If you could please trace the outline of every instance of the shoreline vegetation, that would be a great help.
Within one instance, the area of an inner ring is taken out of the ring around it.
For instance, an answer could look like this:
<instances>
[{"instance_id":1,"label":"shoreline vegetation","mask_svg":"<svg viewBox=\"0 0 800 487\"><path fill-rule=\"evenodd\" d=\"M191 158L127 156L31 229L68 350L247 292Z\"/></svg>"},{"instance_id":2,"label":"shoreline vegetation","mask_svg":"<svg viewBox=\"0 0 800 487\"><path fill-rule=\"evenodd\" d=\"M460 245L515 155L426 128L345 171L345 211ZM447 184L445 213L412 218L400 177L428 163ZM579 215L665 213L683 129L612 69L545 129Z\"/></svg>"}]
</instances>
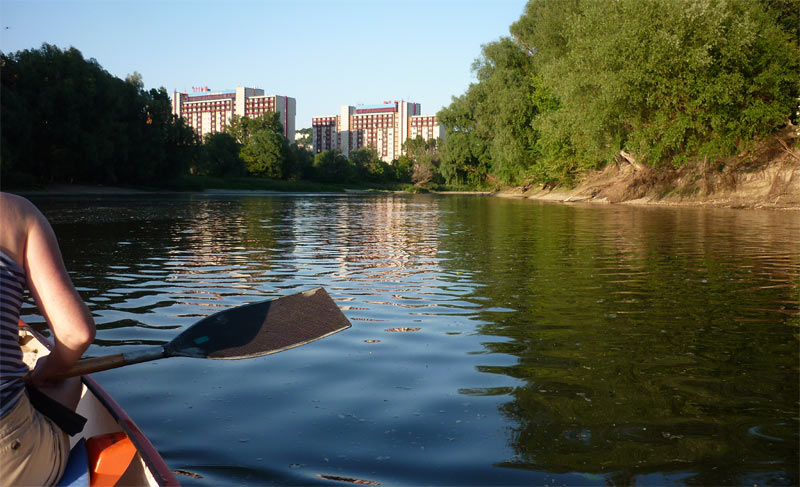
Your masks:
<instances>
[{"instance_id":1,"label":"shoreline vegetation","mask_svg":"<svg viewBox=\"0 0 800 487\"><path fill-rule=\"evenodd\" d=\"M800 210L800 149L798 145L798 127L790 124L781 131L758 144L752 150L710 164L707 160L694 160L676 169L654 168L623 160L591 173L573 186L532 185L505 189L498 192L498 196L527 198L567 203L638 204L673 206L692 206Z\"/></svg>"},{"instance_id":2,"label":"shoreline vegetation","mask_svg":"<svg viewBox=\"0 0 800 487\"><path fill-rule=\"evenodd\" d=\"M752 149L712 165L705 161L693 160L675 170L653 168L625 160L588 174L573 185L530 184L525 186L499 186L482 190L439 187L422 188L411 184L330 184L311 181L289 181L246 176L231 178L204 176L185 176L174 181L172 187L129 187L71 184L57 184L13 190L17 193L30 196L96 196L199 193L210 195L246 195L300 193L431 193L445 195L459 194L529 199L557 203L619 204L791 210L800 211L800 148L797 143L800 127L789 124L779 132L768 137Z\"/></svg>"},{"instance_id":3,"label":"shoreline vegetation","mask_svg":"<svg viewBox=\"0 0 800 487\"><path fill-rule=\"evenodd\" d=\"M74 188L130 188L161 191L218 191L342 192L351 191L465 192L568 202L675 204L758 208L800 208L798 124L800 104L800 0L619 0L614 2L530 0L508 35L485 45L472 67L477 80L436 115L447 131L444 139L403 141L404 155L388 164L370 146L344 154L334 151L312 152L284 137L278 113L252 119L234 116L224 131L200 137L174 114L165 88L145 90L141 75L135 72L122 80L106 72L95 59L86 60L76 48L63 49L50 45L0 56L1 108L4 121L0 151L0 185L7 190Z\"/></svg>"},{"instance_id":4,"label":"shoreline vegetation","mask_svg":"<svg viewBox=\"0 0 800 487\"><path fill-rule=\"evenodd\" d=\"M711 165L702 161L693 161L674 171L659 170L623 161L590 174L573 186L553 185L504 186L485 190L466 190L447 188L436 190L424 190L412 185L357 185L316 183L311 181L285 181L251 177L223 178L188 176L175 189L64 184L14 191L24 195L52 196L137 195L196 192L211 195L245 195L299 193L350 193L393 192L397 193L426 192L445 195L460 194L529 199L560 203L617 204L791 210L800 211L800 149L797 145L799 127L790 125L747 152L732 157L724 164Z\"/></svg>"}]
</instances>

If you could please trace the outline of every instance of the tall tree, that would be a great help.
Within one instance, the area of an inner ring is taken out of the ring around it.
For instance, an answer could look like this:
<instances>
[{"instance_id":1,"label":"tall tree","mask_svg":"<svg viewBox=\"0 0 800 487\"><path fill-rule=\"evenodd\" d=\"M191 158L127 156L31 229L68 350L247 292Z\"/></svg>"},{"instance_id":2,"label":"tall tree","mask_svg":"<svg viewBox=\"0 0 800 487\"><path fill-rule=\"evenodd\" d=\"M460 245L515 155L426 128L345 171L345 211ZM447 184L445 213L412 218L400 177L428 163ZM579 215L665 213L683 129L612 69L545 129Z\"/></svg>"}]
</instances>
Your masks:
<instances>
[{"instance_id":1,"label":"tall tree","mask_svg":"<svg viewBox=\"0 0 800 487\"><path fill-rule=\"evenodd\" d=\"M45 43L41 48L0 55L2 94L0 105L4 122L2 134L2 172L5 183L22 178L39 183L64 182L118 184L161 184L184 172L196 153L197 141L193 131L171 113L170 101L165 89L145 91L140 76L130 75L126 82L109 74L93 59L86 60L76 48L63 50Z\"/></svg>"},{"instance_id":2,"label":"tall tree","mask_svg":"<svg viewBox=\"0 0 800 487\"><path fill-rule=\"evenodd\" d=\"M289 148L287 139L273 130L263 129L252 133L242 147L240 154L246 165L248 172L253 175L264 176L269 178L280 179L284 177L285 171L284 167L289 159Z\"/></svg>"},{"instance_id":3,"label":"tall tree","mask_svg":"<svg viewBox=\"0 0 800 487\"><path fill-rule=\"evenodd\" d=\"M386 182L394 176L388 164L379 158L376 149L369 147L362 147L350 152L350 159L356 173L358 180L372 182Z\"/></svg>"},{"instance_id":4,"label":"tall tree","mask_svg":"<svg viewBox=\"0 0 800 487\"><path fill-rule=\"evenodd\" d=\"M561 108L548 114L537 126L545 135L550 148L570 147L566 154L549 154L553 157L572 156L581 167L595 167L610 160L622 149L651 164L680 163L692 156L718 156L733 153L739 143L776 130L791 112L798 92L798 41L780 27L762 3L745 0L621 0L614 2L576 2L577 9L557 12L542 9L542 2L529 2L525 20L514 25L511 30L529 43L541 42L535 48L554 57L538 60L545 83L560 100ZM550 17L560 18L561 35L555 36L540 31Z\"/></svg>"},{"instance_id":5,"label":"tall tree","mask_svg":"<svg viewBox=\"0 0 800 487\"><path fill-rule=\"evenodd\" d=\"M795 112L800 86L800 48L800 0L617 0L609 3L592 0L530 0L521 18L510 27L511 36L483 46L482 55L473 66L478 80L438 115L448 129L441 173L450 181L464 181L485 172L508 184L531 179L548 182L569 181L587 170L605 165L625 150L640 161L656 165L678 165L693 157L715 157L727 155L780 128Z\"/></svg>"},{"instance_id":6,"label":"tall tree","mask_svg":"<svg viewBox=\"0 0 800 487\"><path fill-rule=\"evenodd\" d=\"M454 97L450 106L442 109L437 115L439 119L446 127L446 136L442 154L441 173L447 184L458 186L464 185L481 186L484 182L489 170L490 158L488 152L488 134L478 131L475 113L478 104L470 102L470 96L474 96L474 91L458 97Z\"/></svg>"},{"instance_id":7,"label":"tall tree","mask_svg":"<svg viewBox=\"0 0 800 487\"><path fill-rule=\"evenodd\" d=\"M198 173L204 175L208 175L220 177L235 176L245 175L246 170L243 162L239 155L241 146L235 138L229 134L223 133L206 134L203 142Z\"/></svg>"},{"instance_id":8,"label":"tall tree","mask_svg":"<svg viewBox=\"0 0 800 487\"><path fill-rule=\"evenodd\" d=\"M290 176L292 169L292 153L288 141L283 135L283 127L280 121L279 112L268 112L254 118L234 116L226 128L226 132L237 140L242 145L240 156L246 165L248 173L253 175L279 179Z\"/></svg>"},{"instance_id":9,"label":"tall tree","mask_svg":"<svg viewBox=\"0 0 800 487\"><path fill-rule=\"evenodd\" d=\"M418 135L415 139L407 139L403 146L404 151L413 163L412 172L412 182L418 185L423 185L429 183L438 184L442 182L441 174L439 169L441 164L441 155L439 145L439 139L433 139L425 140Z\"/></svg>"},{"instance_id":10,"label":"tall tree","mask_svg":"<svg viewBox=\"0 0 800 487\"><path fill-rule=\"evenodd\" d=\"M326 150L315 155L313 163L313 169L314 179L321 182L332 183L344 183L350 181L353 176L354 168L350 160L337 152L329 150Z\"/></svg>"},{"instance_id":11,"label":"tall tree","mask_svg":"<svg viewBox=\"0 0 800 487\"><path fill-rule=\"evenodd\" d=\"M277 112L267 112L257 117L253 118L234 115L226 127L225 131L237 139L239 143L245 144L248 138L257 132L264 130L271 131L283 135L284 128L280 121L280 114Z\"/></svg>"}]
</instances>

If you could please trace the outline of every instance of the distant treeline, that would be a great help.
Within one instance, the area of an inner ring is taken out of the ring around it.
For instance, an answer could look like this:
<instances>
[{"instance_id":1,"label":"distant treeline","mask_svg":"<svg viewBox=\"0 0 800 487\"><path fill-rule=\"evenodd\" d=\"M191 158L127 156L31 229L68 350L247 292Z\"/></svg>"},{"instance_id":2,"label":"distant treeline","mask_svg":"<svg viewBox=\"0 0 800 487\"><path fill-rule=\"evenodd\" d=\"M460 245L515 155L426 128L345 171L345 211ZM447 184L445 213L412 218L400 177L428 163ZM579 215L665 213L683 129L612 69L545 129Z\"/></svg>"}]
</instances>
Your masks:
<instances>
[{"instance_id":1,"label":"distant treeline","mask_svg":"<svg viewBox=\"0 0 800 487\"><path fill-rule=\"evenodd\" d=\"M327 150L315 155L296 143L290 144L283 134L279 113L268 113L253 119L234 115L223 133L206 134L198 158L198 163L190 168L191 173L205 176L226 177L253 176L274 179L307 180L329 183L362 183L366 184L425 183L432 181L431 167L439 163L429 154L437 153L438 141L408 140L404 145L408 156L402 156L390 164L380 159L376 151L368 146L351 151L348 158L336 151Z\"/></svg>"},{"instance_id":2,"label":"distant treeline","mask_svg":"<svg viewBox=\"0 0 800 487\"><path fill-rule=\"evenodd\" d=\"M510 27L511 36L485 45L473 68L478 80L437 115L448 131L437 171L447 183L477 185L496 180L507 184L568 182L588 170L599 168L619 158L654 166L677 167L692 158L717 159L747 148L754 140L776 131L796 115L800 78L800 0L530 0L521 18Z\"/></svg>"},{"instance_id":3,"label":"distant treeline","mask_svg":"<svg viewBox=\"0 0 800 487\"><path fill-rule=\"evenodd\" d=\"M136 73L123 80L109 74L94 59L86 60L76 48L64 50L45 44L40 49L0 55L0 114L2 118L1 165L3 185L47 183L61 182L146 185L173 179L187 170L196 155L197 139L193 130L172 114L170 99L165 89L144 91L140 76Z\"/></svg>"},{"instance_id":4,"label":"distant treeline","mask_svg":"<svg viewBox=\"0 0 800 487\"><path fill-rule=\"evenodd\" d=\"M408 141L409 155L423 162L419 165L405 156L391 165L381 160L372 148L354 150L348 158L329 150L313 156L307 148L291 143L284 137L278 114L266 114L258 118L235 117L224 133L210 134L203 140L180 118L172 114L170 98L164 88L145 90L140 74L135 73L122 80L105 71L95 59L86 60L76 48L63 49L46 44L39 49L24 50L11 54L0 53L0 118L2 122L0 149L0 186L14 187L61 183L149 186L164 186L181 176L193 174L222 177L247 176L292 180L303 179L331 183L389 184L431 181L431 167L439 162L429 154L436 151L436 142Z\"/></svg>"}]
</instances>

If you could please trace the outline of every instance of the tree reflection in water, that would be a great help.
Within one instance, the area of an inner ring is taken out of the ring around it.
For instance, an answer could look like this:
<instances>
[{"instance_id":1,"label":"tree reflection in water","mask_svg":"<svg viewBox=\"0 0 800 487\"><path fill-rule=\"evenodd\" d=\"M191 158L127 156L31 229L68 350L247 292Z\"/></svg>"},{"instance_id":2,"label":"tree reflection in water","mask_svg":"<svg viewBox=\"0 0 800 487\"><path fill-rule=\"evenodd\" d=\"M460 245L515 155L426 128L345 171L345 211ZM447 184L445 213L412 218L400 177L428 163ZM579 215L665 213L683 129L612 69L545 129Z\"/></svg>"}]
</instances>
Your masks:
<instances>
[{"instance_id":1,"label":"tree reflection in water","mask_svg":"<svg viewBox=\"0 0 800 487\"><path fill-rule=\"evenodd\" d=\"M527 201L494 201L478 207L470 199L451 199L442 204L444 230L441 247L457 257L443 265L474 270L480 286L473 302L503 307L479 312L482 333L509 339L485 344L487 352L517 356L516 365L481 367L482 372L507 375L525 382L508 393L514 399L501 407L504 414L518 422L510 440L517 455L502 466L543 471L596 473L614 484L648 483L648 474L659 473L657 482L672 481L697 485L744 484L791 484L797 482L798 435L797 422L798 374L797 338L800 259L794 240L786 238L785 226L799 226L794 215L779 212L540 205Z\"/></svg>"}]
</instances>

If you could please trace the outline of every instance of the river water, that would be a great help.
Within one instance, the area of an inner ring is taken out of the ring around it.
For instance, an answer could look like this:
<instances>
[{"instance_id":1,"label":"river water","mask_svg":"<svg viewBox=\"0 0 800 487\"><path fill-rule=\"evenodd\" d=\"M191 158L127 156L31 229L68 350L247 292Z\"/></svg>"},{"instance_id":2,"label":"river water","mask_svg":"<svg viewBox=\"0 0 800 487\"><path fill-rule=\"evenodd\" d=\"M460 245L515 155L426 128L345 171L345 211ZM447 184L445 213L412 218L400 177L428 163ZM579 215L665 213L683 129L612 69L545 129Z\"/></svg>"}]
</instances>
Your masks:
<instances>
[{"instance_id":1,"label":"river water","mask_svg":"<svg viewBox=\"0 0 800 487\"><path fill-rule=\"evenodd\" d=\"M95 316L99 332L89 355L103 355L166 342L200 318L221 309L323 286L353 323L352 329L311 344L270 356L237 362L173 358L95 374L95 378L124 406L185 485L347 485L346 479L393 485L797 485L799 456L800 212L611 206L575 206L472 196L396 195L182 195L33 199L52 221L73 279ZM27 306L28 321L43 321Z\"/></svg>"}]
</instances>

